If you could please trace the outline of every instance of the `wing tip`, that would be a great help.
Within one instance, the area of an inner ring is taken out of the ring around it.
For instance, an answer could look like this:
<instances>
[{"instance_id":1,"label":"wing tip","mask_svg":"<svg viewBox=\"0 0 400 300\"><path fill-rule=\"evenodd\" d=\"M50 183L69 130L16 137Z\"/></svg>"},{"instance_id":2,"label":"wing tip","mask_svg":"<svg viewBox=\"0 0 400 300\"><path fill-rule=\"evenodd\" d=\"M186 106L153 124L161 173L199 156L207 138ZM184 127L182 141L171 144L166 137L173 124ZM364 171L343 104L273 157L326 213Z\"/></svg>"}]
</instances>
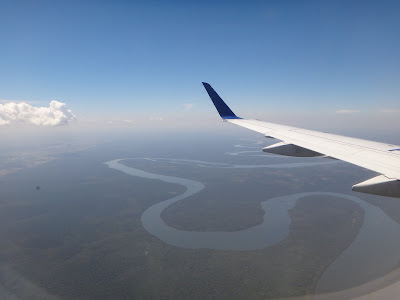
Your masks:
<instances>
[{"instance_id":1,"label":"wing tip","mask_svg":"<svg viewBox=\"0 0 400 300\"><path fill-rule=\"evenodd\" d=\"M233 112L211 86L211 85L206 82L202 82L202 83L213 103L216 108L222 119L240 119L242 118L236 116Z\"/></svg>"}]
</instances>

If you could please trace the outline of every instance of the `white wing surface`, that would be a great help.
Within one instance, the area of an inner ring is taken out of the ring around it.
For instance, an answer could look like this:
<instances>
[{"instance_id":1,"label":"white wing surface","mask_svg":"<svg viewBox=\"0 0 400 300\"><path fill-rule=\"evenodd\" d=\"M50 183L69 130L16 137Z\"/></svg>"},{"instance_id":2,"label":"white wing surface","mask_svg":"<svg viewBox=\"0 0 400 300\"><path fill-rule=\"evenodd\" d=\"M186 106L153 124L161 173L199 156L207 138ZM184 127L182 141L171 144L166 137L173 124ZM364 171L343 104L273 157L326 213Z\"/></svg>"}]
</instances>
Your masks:
<instances>
[{"instance_id":1,"label":"white wing surface","mask_svg":"<svg viewBox=\"0 0 400 300\"><path fill-rule=\"evenodd\" d=\"M282 141L282 142L264 148L262 151L277 154L291 156L304 157L323 156L342 160L350 163L379 173L380 175L368 180L353 186L354 191L400 198L400 146L359 139L332 134L276 124L250 119L243 119L236 116L209 84L202 82L220 115L224 121L238 125Z\"/></svg>"}]
</instances>

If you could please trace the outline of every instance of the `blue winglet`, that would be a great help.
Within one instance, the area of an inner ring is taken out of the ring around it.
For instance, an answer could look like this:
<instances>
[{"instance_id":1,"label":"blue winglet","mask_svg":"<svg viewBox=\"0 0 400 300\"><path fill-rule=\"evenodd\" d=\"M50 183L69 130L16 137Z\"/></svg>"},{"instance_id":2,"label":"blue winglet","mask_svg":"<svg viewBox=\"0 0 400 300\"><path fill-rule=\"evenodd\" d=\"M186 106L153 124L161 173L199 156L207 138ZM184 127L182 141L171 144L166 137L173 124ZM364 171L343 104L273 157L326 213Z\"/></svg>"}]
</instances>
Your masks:
<instances>
[{"instance_id":1,"label":"blue winglet","mask_svg":"<svg viewBox=\"0 0 400 300\"><path fill-rule=\"evenodd\" d=\"M215 106L222 119L240 119L242 118L236 116L232 111L221 98L215 91L208 83L202 82L213 103Z\"/></svg>"}]
</instances>

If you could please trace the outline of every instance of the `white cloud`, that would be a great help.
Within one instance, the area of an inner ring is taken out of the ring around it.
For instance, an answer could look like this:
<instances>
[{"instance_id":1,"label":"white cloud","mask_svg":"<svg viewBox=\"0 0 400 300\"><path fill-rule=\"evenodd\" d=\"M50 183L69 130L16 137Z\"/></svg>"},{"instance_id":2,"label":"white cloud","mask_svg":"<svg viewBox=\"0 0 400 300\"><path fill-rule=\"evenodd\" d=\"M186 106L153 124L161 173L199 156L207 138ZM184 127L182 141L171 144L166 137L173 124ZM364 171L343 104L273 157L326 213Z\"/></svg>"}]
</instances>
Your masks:
<instances>
[{"instance_id":1,"label":"white cloud","mask_svg":"<svg viewBox=\"0 0 400 300\"><path fill-rule=\"evenodd\" d=\"M151 121L164 121L164 118L160 116L150 116L149 119Z\"/></svg>"},{"instance_id":2,"label":"white cloud","mask_svg":"<svg viewBox=\"0 0 400 300\"><path fill-rule=\"evenodd\" d=\"M347 114L358 113L361 111L357 110L349 110L343 109L345 110L337 110L336 113L343 114Z\"/></svg>"},{"instance_id":3,"label":"white cloud","mask_svg":"<svg viewBox=\"0 0 400 300\"><path fill-rule=\"evenodd\" d=\"M184 105L184 109L187 110L191 110L193 108L194 104L192 103L185 103Z\"/></svg>"},{"instance_id":4,"label":"white cloud","mask_svg":"<svg viewBox=\"0 0 400 300\"><path fill-rule=\"evenodd\" d=\"M72 111L67 108L65 103L59 102L54 100L50 102L49 107L35 107L25 102L18 103L12 102L4 104L0 104L0 126L4 125L27 124L41 126L53 126L68 125L68 123L76 118Z\"/></svg>"}]
</instances>

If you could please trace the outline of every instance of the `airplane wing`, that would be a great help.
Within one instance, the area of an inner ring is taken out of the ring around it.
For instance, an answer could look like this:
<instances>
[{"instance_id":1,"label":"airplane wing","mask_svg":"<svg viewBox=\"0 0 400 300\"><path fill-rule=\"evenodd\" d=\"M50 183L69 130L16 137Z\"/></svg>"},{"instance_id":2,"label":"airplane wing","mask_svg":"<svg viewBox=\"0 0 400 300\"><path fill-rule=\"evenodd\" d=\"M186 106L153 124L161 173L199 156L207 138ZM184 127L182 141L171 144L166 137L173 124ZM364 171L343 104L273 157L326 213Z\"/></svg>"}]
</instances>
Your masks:
<instances>
[{"instance_id":1,"label":"airplane wing","mask_svg":"<svg viewBox=\"0 0 400 300\"><path fill-rule=\"evenodd\" d=\"M359 139L321 132L309 130L250 119L244 119L235 115L232 111L215 91L208 83L202 82L205 88L221 117L224 121L238 125L263 134L267 137L271 137L283 141L278 143L264 148L264 152L289 156L304 157L314 157L319 156L341 160L379 173L381 175L352 186L353 191L400 198L400 146Z\"/></svg>"}]
</instances>

